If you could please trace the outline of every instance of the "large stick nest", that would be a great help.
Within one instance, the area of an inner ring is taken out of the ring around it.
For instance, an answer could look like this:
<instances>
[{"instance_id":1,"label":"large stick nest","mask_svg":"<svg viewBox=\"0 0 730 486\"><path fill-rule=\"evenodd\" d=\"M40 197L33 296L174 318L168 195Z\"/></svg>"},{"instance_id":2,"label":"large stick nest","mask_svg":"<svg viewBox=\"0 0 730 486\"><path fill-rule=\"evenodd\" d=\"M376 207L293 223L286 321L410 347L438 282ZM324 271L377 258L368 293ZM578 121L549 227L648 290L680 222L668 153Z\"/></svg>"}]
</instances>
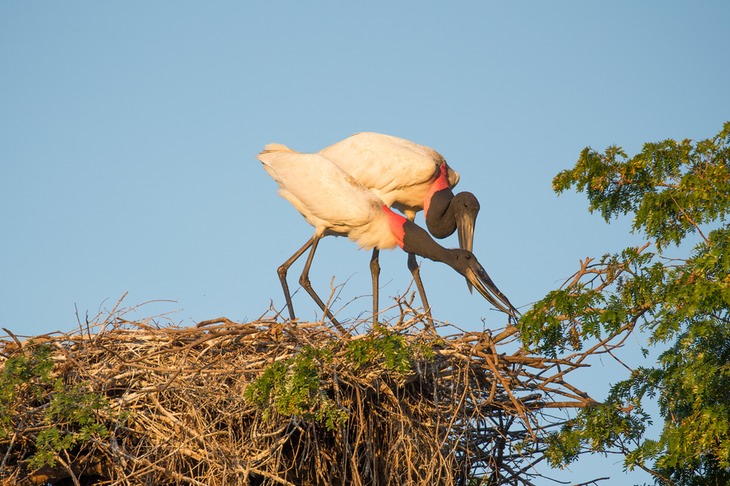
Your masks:
<instances>
[{"instance_id":1,"label":"large stick nest","mask_svg":"<svg viewBox=\"0 0 730 486\"><path fill-rule=\"evenodd\" d=\"M220 317L191 328L161 327L153 321L131 322L115 312L76 332L21 339L10 333L0 344L0 408L0 479L10 484L194 484L198 485L341 484L365 485L454 484L528 484L537 474L532 466L541 459L546 431L561 422L545 413L548 408L587 406L591 400L562 381L569 364L526 355L514 342L514 327L495 333L459 333L442 338L423 331L420 316L359 334L342 335L327 324L264 320L239 324ZM513 353L500 352L499 345L510 342Z\"/></svg>"}]
</instances>

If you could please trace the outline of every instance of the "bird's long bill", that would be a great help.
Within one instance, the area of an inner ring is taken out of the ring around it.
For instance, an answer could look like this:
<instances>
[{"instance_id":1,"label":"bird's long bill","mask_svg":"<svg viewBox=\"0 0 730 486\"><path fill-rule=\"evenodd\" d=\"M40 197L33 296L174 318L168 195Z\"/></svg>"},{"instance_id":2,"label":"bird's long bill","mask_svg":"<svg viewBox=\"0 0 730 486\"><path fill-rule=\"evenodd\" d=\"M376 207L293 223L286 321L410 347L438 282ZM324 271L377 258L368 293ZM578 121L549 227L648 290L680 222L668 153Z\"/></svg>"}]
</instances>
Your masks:
<instances>
[{"instance_id":1,"label":"bird's long bill","mask_svg":"<svg viewBox=\"0 0 730 486\"><path fill-rule=\"evenodd\" d=\"M464 213L457 216L456 221L459 243L460 248L473 253L473 243L476 214L473 215ZM472 284L467 278L467 284L470 294L472 291Z\"/></svg>"},{"instance_id":2,"label":"bird's long bill","mask_svg":"<svg viewBox=\"0 0 730 486\"><path fill-rule=\"evenodd\" d=\"M503 293L498 289L482 266L474 258L470 266L467 270L466 275L467 281L471 283L483 297L498 309L518 320L519 313L514 307Z\"/></svg>"}]
</instances>

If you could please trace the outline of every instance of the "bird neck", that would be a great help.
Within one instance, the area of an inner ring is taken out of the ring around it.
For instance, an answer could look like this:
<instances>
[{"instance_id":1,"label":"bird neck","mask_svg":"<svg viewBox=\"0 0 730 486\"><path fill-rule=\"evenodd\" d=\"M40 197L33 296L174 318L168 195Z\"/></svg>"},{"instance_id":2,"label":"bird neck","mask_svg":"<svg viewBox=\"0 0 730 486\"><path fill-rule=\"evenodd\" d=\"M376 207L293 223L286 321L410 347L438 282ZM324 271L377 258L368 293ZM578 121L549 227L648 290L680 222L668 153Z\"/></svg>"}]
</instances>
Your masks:
<instances>
[{"instance_id":1,"label":"bird neck","mask_svg":"<svg viewBox=\"0 0 730 486\"><path fill-rule=\"evenodd\" d=\"M453 214L453 208L451 203L454 199L454 195L451 189L447 187L434 193L431 197L429 211L425 213L425 219L428 230L433 236L440 239L445 238L453 234L456 229L456 219Z\"/></svg>"},{"instance_id":2,"label":"bird neck","mask_svg":"<svg viewBox=\"0 0 730 486\"><path fill-rule=\"evenodd\" d=\"M398 246L408 253L412 253L432 260L447 263L452 260L451 251L436 243L426 231L411 221L396 213L391 210L386 205L381 206L387 217L390 228Z\"/></svg>"},{"instance_id":3,"label":"bird neck","mask_svg":"<svg viewBox=\"0 0 730 486\"><path fill-rule=\"evenodd\" d=\"M432 208L431 206L433 202L432 199L435 194L443 190L450 190L450 187L448 179L448 166L443 162L439 167L439 172L424 198L424 215L427 215Z\"/></svg>"},{"instance_id":4,"label":"bird neck","mask_svg":"<svg viewBox=\"0 0 730 486\"><path fill-rule=\"evenodd\" d=\"M404 248L405 226L404 226L407 219L393 211L384 204L383 203L382 208L387 218L392 233L398 246L403 249Z\"/></svg>"},{"instance_id":5,"label":"bird neck","mask_svg":"<svg viewBox=\"0 0 730 486\"><path fill-rule=\"evenodd\" d=\"M434 241L426 231L411 221L405 219L402 226L403 232L403 242L402 249L408 253L412 253L431 260L448 264L451 264L453 258L452 251L443 247Z\"/></svg>"}]
</instances>

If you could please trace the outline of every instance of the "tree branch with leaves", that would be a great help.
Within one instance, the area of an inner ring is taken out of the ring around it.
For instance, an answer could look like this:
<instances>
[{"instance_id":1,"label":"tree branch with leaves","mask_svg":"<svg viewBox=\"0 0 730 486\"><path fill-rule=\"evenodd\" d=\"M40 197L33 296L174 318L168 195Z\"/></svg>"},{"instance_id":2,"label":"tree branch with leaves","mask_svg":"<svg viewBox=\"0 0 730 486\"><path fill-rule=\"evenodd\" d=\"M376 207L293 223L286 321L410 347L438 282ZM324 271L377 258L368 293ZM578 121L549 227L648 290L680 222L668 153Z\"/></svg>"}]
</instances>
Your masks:
<instances>
[{"instance_id":1,"label":"tree branch with leaves","mask_svg":"<svg viewBox=\"0 0 730 486\"><path fill-rule=\"evenodd\" d=\"M647 346L663 350L652 367L628 368L626 377L611 386L605 401L582 410L553 437L546 455L553 465L563 465L575 460L582 451L623 453L627 469L641 468L651 473L659 483L681 485L730 484L730 229L726 223L730 207L730 121L716 136L699 142L670 140L645 144L641 152L630 158L621 147L611 146L601 153L587 147L574 167L555 176L552 187L558 194L572 188L587 195L591 212L599 212L606 222L623 215L633 216L633 231L647 237L647 245L582 261L579 270L560 287L538 302L520 321L521 338L527 347L554 357L574 354L587 346L599 353L606 353L618 359L618 350L630 334L645 340ZM664 426L658 438L647 437L647 427L654 419L645 409L649 400L657 400ZM686 256L669 258L667 249Z\"/></svg>"}]
</instances>

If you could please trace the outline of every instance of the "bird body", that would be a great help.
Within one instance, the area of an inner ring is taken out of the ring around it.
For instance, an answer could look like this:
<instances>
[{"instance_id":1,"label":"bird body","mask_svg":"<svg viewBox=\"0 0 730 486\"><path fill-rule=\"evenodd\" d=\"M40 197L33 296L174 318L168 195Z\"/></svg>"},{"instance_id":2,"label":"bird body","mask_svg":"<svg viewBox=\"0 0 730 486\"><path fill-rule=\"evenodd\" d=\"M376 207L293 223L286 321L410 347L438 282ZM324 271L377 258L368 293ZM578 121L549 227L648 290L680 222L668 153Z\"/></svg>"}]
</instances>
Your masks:
<instances>
[{"instance_id":1,"label":"bird body","mask_svg":"<svg viewBox=\"0 0 730 486\"><path fill-rule=\"evenodd\" d=\"M459 181L459 174L448 166L443 156L431 148L394 136L371 132L360 132L323 149L318 153L328 158L378 196L388 207L392 207L404 213L409 219L413 220L415 213L423 209L428 200L427 196L444 169L449 188L453 188Z\"/></svg>"},{"instance_id":2,"label":"bird body","mask_svg":"<svg viewBox=\"0 0 730 486\"><path fill-rule=\"evenodd\" d=\"M473 194L464 191L455 195L451 190L460 180L459 174L450 167L442 155L432 148L398 137L372 132L360 132L323 149L319 153L332 161L378 196L386 205L402 212L409 220L414 221L417 212L423 210L427 227L432 236L441 239L449 236L458 230L459 247L472 252L475 222L480 208L479 202ZM428 301L420 276L420 270L413 254L408 254L408 267L412 274L424 305L428 310ZM372 272L378 273L378 250L374 249L372 260ZM467 281L468 288L471 292L471 284Z\"/></svg>"},{"instance_id":3,"label":"bird body","mask_svg":"<svg viewBox=\"0 0 730 486\"><path fill-rule=\"evenodd\" d=\"M392 249L399 243L393 232L392 224L399 216L383 208L384 203L371 191L325 157L318 154L303 154L296 152L281 144L268 144L258 157L265 169L279 185L279 193L292 204L315 229L315 234L320 237L328 235L346 236L365 249Z\"/></svg>"}]
</instances>

